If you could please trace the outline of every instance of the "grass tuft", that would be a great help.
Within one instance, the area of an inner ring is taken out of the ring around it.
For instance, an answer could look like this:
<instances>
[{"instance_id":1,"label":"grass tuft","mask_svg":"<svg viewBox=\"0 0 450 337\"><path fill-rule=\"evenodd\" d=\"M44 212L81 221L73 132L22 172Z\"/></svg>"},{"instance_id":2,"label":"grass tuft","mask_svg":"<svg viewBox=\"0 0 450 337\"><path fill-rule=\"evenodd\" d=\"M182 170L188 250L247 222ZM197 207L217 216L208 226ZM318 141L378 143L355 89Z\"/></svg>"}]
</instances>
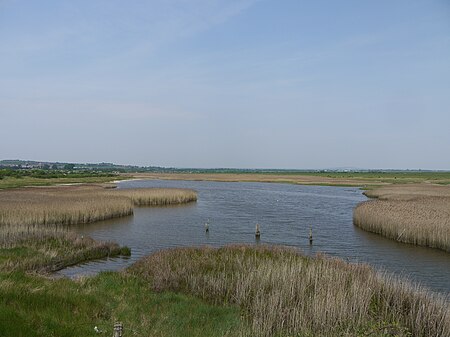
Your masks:
<instances>
[{"instance_id":1,"label":"grass tuft","mask_svg":"<svg viewBox=\"0 0 450 337\"><path fill-rule=\"evenodd\" d=\"M376 272L366 265L348 264L341 260L323 257L311 258L304 257L289 249L269 247L232 246L218 249L206 248L182 248L159 252L141 260L128 270L133 275L145 278L155 291L179 291L205 299L215 304L236 304L241 308L249 322L251 336L351 336L360 335L383 336L385 330L394 331L397 336L448 336L450 332L450 309L445 299L409 283Z\"/></svg>"},{"instance_id":2,"label":"grass tuft","mask_svg":"<svg viewBox=\"0 0 450 337\"><path fill-rule=\"evenodd\" d=\"M17 225L13 226L0 226L0 272L23 271L31 271L43 273L53 272L61 269L67 266L90 260L112 256L125 255L130 255L130 249L127 247L120 247L117 243L96 241L90 238L77 235L60 226L30 226Z\"/></svg>"}]
</instances>

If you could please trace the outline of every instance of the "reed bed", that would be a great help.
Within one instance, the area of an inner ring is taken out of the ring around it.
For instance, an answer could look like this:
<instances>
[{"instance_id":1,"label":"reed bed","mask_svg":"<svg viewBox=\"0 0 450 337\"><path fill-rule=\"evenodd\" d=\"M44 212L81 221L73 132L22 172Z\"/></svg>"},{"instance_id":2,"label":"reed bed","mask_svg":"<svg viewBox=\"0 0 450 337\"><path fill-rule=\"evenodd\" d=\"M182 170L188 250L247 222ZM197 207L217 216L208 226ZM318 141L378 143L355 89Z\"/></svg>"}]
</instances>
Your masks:
<instances>
[{"instance_id":1,"label":"reed bed","mask_svg":"<svg viewBox=\"0 0 450 337\"><path fill-rule=\"evenodd\" d=\"M50 272L58 270L70 265L93 259L103 258L108 256L129 255L129 249L125 247L121 247L115 243L95 241L88 237L79 236L74 233L69 231L67 227L60 226L24 225L4 225L0 227L0 272L18 270L42 272Z\"/></svg>"},{"instance_id":2,"label":"reed bed","mask_svg":"<svg viewBox=\"0 0 450 337\"><path fill-rule=\"evenodd\" d=\"M425 197L450 197L450 185L443 185L427 184L423 183L421 184L414 184L392 185L380 187L370 190L364 192L365 195L371 198L376 198L382 200L402 200L404 201L413 200Z\"/></svg>"},{"instance_id":3,"label":"reed bed","mask_svg":"<svg viewBox=\"0 0 450 337\"><path fill-rule=\"evenodd\" d=\"M133 207L147 205L164 205L188 202L196 200L196 191L177 189L113 189L92 185L73 186L42 187L0 191L0 225L15 225L56 224L69 225L93 222L133 214Z\"/></svg>"},{"instance_id":4,"label":"reed bed","mask_svg":"<svg viewBox=\"0 0 450 337\"><path fill-rule=\"evenodd\" d=\"M119 194L132 200L133 204L136 206L161 206L187 203L197 201L197 194L194 190L173 188L138 188L134 189L123 189L113 190L111 194Z\"/></svg>"},{"instance_id":5,"label":"reed bed","mask_svg":"<svg viewBox=\"0 0 450 337\"><path fill-rule=\"evenodd\" d=\"M450 187L427 184L414 185L387 186L364 192L367 196L379 199L363 202L354 209L353 220L355 225L365 230L382 235L396 241L435 248L450 252Z\"/></svg>"},{"instance_id":6,"label":"reed bed","mask_svg":"<svg viewBox=\"0 0 450 337\"><path fill-rule=\"evenodd\" d=\"M218 249L208 248L181 248L158 252L139 261L127 271L132 274L146 279L155 291L178 291L195 295L219 305L225 303L239 305L249 323L249 331L242 331L241 336L430 336L450 336L450 312L448 300L409 283L377 272L366 265L349 264L341 260L319 256L315 258L305 257L290 249L266 247L230 246Z\"/></svg>"},{"instance_id":7,"label":"reed bed","mask_svg":"<svg viewBox=\"0 0 450 337\"><path fill-rule=\"evenodd\" d=\"M426 197L407 201L397 200L374 200L363 202L356 207L353 214L353 221L355 225L365 230L379 234L391 239L401 242L441 249L450 253L450 197Z\"/></svg>"}]
</instances>

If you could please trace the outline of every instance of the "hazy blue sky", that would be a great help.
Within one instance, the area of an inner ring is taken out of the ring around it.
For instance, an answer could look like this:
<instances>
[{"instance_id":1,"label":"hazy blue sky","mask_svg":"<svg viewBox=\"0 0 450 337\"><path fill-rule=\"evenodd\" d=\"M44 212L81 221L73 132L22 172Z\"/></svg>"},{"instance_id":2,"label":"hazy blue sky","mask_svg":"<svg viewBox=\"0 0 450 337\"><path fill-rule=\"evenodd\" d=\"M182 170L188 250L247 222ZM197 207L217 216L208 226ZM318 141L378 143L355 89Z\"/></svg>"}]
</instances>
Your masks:
<instances>
[{"instance_id":1,"label":"hazy blue sky","mask_svg":"<svg viewBox=\"0 0 450 337\"><path fill-rule=\"evenodd\" d=\"M54 161L89 162L107 161L126 164L196 167L311 168L337 167L450 169L450 0L357 0L353 1L249 0L177 0L131 1L106 0L40 1L0 0L0 159L28 159Z\"/></svg>"}]
</instances>

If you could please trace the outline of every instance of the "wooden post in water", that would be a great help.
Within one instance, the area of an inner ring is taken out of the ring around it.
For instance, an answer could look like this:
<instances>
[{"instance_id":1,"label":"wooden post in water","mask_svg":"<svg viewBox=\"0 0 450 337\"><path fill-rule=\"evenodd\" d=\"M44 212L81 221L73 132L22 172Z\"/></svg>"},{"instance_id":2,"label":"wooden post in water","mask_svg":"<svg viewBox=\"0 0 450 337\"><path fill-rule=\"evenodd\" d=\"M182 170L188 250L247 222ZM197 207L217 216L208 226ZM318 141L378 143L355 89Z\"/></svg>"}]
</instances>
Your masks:
<instances>
[{"instance_id":1,"label":"wooden post in water","mask_svg":"<svg viewBox=\"0 0 450 337\"><path fill-rule=\"evenodd\" d=\"M114 325L114 332L113 337L123 337L123 324L120 322L116 322Z\"/></svg>"},{"instance_id":2,"label":"wooden post in water","mask_svg":"<svg viewBox=\"0 0 450 337\"><path fill-rule=\"evenodd\" d=\"M259 239L261 234L260 231L260 227L258 223L257 222L255 232L255 236L258 240Z\"/></svg>"},{"instance_id":3,"label":"wooden post in water","mask_svg":"<svg viewBox=\"0 0 450 337\"><path fill-rule=\"evenodd\" d=\"M313 241L312 232L312 227L310 227L309 240L310 245L312 245Z\"/></svg>"}]
</instances>

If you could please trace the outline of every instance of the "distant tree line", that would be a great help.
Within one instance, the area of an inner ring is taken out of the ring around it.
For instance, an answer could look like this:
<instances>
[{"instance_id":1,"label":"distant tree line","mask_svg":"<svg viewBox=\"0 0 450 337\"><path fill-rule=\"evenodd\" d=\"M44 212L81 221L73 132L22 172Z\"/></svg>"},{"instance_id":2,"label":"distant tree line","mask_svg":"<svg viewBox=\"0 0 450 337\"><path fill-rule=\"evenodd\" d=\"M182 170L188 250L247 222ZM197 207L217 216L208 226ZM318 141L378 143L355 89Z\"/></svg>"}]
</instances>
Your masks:
<instances>
[{"instance_id":1,"label":"distant tree line","mask_svg":"<svg viewBox=\"0 0 450 337\"><path fill-rule=\"evenodd\" d=\"M115 176L118 172L109 172L89 170L71 170L61 169L63 170L50 168L48 169L24 169L6 168L2 168L0 171L0 179L3 179L5 177L21 178L28 177L45 179L56 178L71 178L94 177L111 177Z\"/></svg>"}]
</instances>

